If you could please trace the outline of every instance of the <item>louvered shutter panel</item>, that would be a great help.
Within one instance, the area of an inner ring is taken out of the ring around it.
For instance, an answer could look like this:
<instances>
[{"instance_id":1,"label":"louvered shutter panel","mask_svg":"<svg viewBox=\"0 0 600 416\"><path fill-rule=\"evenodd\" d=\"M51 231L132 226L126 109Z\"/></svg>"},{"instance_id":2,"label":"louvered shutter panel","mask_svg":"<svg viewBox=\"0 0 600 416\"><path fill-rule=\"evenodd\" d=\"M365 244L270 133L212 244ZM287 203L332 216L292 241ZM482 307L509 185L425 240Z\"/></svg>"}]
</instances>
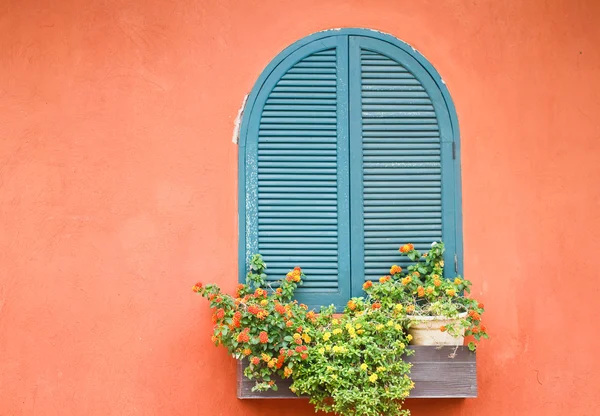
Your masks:
<instances>
[{"instance_id":1,"label":"louvered shutter panel","mask_svg":"<svg viewBox=\"0 0 600 416\"><path fill-rule=\"evenodd\" d=\"M401 261L397 251L400 244L411 242L421 251L429 249L430 243L444 238L448 249L446 261L450 267L454 251L454 196L451 153L452 133L445 104L434 82L419 63L405 52L383 41L361 37L350 37L351 176L352 204L352 258L364 260L353 263L353 294L358 292L364 280L375 279L387 274L391 264L408 265Z\"/></svg>"},{"instance_id":2,"label":"louvered shutter panel","mask_svg":"<svg viewBox=\"0 0 600 416\"><path fill-rule=\"evenodd\" d=\"M348 177L347 40L332 38L301 49L278 65L261 91L259 98L264 104L253 117L258 141L247 145L246 164L254 174L247 177L247 256L255 252L261 253L268 266L269 280L281 279L295 265L301 266L308 277L298 292L298 300L314 307L331 304L342 307L350 296Z\"/></svg>"}]
</instances>

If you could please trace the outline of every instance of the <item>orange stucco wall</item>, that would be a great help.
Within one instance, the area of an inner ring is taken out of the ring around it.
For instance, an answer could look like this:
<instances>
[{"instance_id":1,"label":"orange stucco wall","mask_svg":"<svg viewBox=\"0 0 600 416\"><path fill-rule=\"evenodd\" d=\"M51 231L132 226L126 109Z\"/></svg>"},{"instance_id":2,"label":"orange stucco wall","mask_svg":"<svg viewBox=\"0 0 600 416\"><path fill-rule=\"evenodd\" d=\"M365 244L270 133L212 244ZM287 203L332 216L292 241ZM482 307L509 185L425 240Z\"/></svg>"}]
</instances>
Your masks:
<instances>
[{"instance_id":1,"label":"orange stucco wall","mask_svg":"<svg viewBox=\"0 0 600 416\"><path fill-rule=\"evenodd\" d=\"M210 318L206 303L191 293L190 286L199 279L233 288L237 274L237 147L231 141L235 113L263 67L285 46L310 33L332 27L368 27L391 33L420 50L441 72L454 98L461 126L464 209L465 270L488 309L486 322L493 339L481 346L478 357L479 399L408 401L414 415L598 415L600 403L600 336L595 328L600 285L597 268L600 227L600 4L595 0L409 0L300 0L135 0L84 1L4 0L0 3L0 415L311 415L312 407L305 401L236 401L234 361L210 344Z\"/></svg>"}]
</instances>

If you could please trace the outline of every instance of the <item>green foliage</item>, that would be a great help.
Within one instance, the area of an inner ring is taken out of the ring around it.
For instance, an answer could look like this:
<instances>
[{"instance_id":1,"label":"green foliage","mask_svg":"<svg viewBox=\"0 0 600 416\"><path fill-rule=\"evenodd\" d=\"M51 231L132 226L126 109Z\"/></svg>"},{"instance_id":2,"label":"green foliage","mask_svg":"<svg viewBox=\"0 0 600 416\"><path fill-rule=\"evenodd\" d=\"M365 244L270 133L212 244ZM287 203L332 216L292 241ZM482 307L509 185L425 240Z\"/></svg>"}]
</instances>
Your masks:
<instances>
[{"instance_id":1,"label":"green foliage","mask_svg":"<svg viewBox=\"0 0 600 416\"><path fill-rule=\"evenodd\" d=\"M197 284L192 289L209 300L213 313L214 329L212 339L215 344L224 346L234 358L247 360L244 376L257 381L253 390L277 390L274 375L293 379L291 391L309 396L316 409L344 416L405 416L411 413L401 406L414 385L409 375L411 366L404 358L413 352L407 346L412 338L407 332L413 315L440 316L457 319L455 323L441 329L455 336L463 333L473 338L468 347L474 350L478 340L489 337L481 321L484 305L463 294L470 292L471 283L458 276L452 279L444 279L444 244L434 243L428 253L422 255L409 243L398 250L414 262L405 271L397 265L390 267L390 275L381 277L378 282L367 281L363 287L368 296L349 299L343 314L336 315L334 306L324 307L318 314L292 299L305 274L298 266L272 286L267 283L266 265L259 254L252 256L246 284L239 284L235 296L224 294L218 286Z\"/></svg>"},{"instance_id":2,"label":"green foliage","mask_svg":"<svg viewBox=\"0 0 600 416\"><path fill-rule=\"evenodd\" d=\"M311 341L309 323L318 321L314 311L307 312L307 307L291 300L296 289L301 282L304 275L299 267L289 272L286 277L278 282L276 290L266 284L266 266L260 255L253 255L250 264L250 270L247 275L247 284L239 284L235 296L224 294L218 286L197 284L192 289L209 300L210 306L214 311L212 318L214 325L212 340L216 345L225 347L234 358L247 360L248 364L244 372L245 376L256 381L254 390L262 391L271 389L278 390L272 375L277 374L282 377L289 377L295 365L308 357L306 343Z\"/></svg>"},{"instance_id":3,"label":"green foliage","mask_svg":"<svg viewBox=\"0 0 600 416\"><path fill-rule=\"evenodd\" d=\"M434 242L428 252L421 255L412 244L404 244L399 251L415 262L406 268L406 273L398 266L394 265L390 270L390 276L382 277L379 284L366 285L365 290L370 298L383 303L392 301L403 303L408 314L423 316L437 316L454 319L456 321L440 329L455 337L463 335L474 337L469 344L469 348L474 351L478 341L482 338L488 338L485 326L481 324L481 316L484 311L484 305L473 298L469 297L471 282L459 276L452 278L444 278L444 263L443 256L445 248L443 242Z\"/></svg>"},{"instance_id":4,"label":"green foliage","mask_svg":"<svg viewBox=\"0 0 600 416\"><path fill-rule=\"evenodd\" d=\"M329 320L326 325L319 327L307 361L297 368L291 389L299 394L307 394L317 410L351 416L408 415L408 411L402 409L402 403L414 385L408 376L411 365L404 361L404 357L413 352L407 349L408 339L402 325L405 315L397 308L380 308L361 301L360 305L347 310L340 317Z\"/></svg>"}]
</instances>

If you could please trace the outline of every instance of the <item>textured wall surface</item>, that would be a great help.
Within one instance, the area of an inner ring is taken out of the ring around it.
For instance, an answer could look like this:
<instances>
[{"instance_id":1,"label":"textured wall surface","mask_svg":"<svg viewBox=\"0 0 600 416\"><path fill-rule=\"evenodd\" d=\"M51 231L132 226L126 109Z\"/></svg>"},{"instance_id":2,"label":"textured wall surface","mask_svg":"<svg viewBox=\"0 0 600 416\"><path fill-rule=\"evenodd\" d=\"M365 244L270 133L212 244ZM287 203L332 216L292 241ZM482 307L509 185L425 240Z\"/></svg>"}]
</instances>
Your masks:
<instances>
[{"instance_id":1,"label":"textured wall surface","mask_svg":"<svg viewBox=\"0 0 600 416\"><path fill-rule=\"evenodd\" d=\"M237 275L237 147L230 140L238 106L266 64L285 46L310 33L332 27L368 27L388 32L416 47L435 65L453 94L461 126L464 209L465 271L488 309L486 323L493 339L480 347L478 369L480 398L465 400L409 400L414 415L598 415L599 334L594 327L600 280L595 270L600 236L600 25L600 3L594 0L410 0L299 0L103 0L3 0L0 4L0 415L313 415L307 401L239 401L235 399L235 362L210 343L210 310L190 289L194 281L217 282L232 291Z\"/></svg>"}]
</instances>

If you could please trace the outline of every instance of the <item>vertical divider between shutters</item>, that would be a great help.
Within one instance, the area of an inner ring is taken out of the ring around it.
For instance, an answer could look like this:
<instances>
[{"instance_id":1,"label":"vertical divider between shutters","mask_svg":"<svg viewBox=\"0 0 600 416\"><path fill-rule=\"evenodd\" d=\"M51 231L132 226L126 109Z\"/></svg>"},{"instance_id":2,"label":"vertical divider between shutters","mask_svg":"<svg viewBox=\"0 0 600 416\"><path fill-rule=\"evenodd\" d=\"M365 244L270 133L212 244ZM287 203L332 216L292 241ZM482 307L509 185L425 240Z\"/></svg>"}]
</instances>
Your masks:
<instances>
[{"instance_id":1,"label":"vertical divider between shutters","mask_svg":"<svg viewBox=\"0 0 600 416\"><path fill-rule=\"evenodd\" d=\"M336 305L337 310L342 311L351 294L350 276L351 272L351 257L350 249L351 245L350 222L350 183L349 176L350 168L349 153L349 119L348 100L349 86L348 73L349 69L348 50L348 36L337 36L337 43L337 119L337 170L338 190L337 194L338 212L338 285L342 301Z\"/></svg>"},{"instance_id":2,"label":"vertical divider between shutters","mask_svg":"<svg viewBox=\"0 0 600 416\"><path fill-rule=\"evenodd\" d=\"M349 36L349 101L350 177L350 224L351 246L351 297L360 296L362 292L362 286L364 282L364 248L363 167L362 135L361 70L361 58L360 37Z\"/></svg>"}]
</instances>

